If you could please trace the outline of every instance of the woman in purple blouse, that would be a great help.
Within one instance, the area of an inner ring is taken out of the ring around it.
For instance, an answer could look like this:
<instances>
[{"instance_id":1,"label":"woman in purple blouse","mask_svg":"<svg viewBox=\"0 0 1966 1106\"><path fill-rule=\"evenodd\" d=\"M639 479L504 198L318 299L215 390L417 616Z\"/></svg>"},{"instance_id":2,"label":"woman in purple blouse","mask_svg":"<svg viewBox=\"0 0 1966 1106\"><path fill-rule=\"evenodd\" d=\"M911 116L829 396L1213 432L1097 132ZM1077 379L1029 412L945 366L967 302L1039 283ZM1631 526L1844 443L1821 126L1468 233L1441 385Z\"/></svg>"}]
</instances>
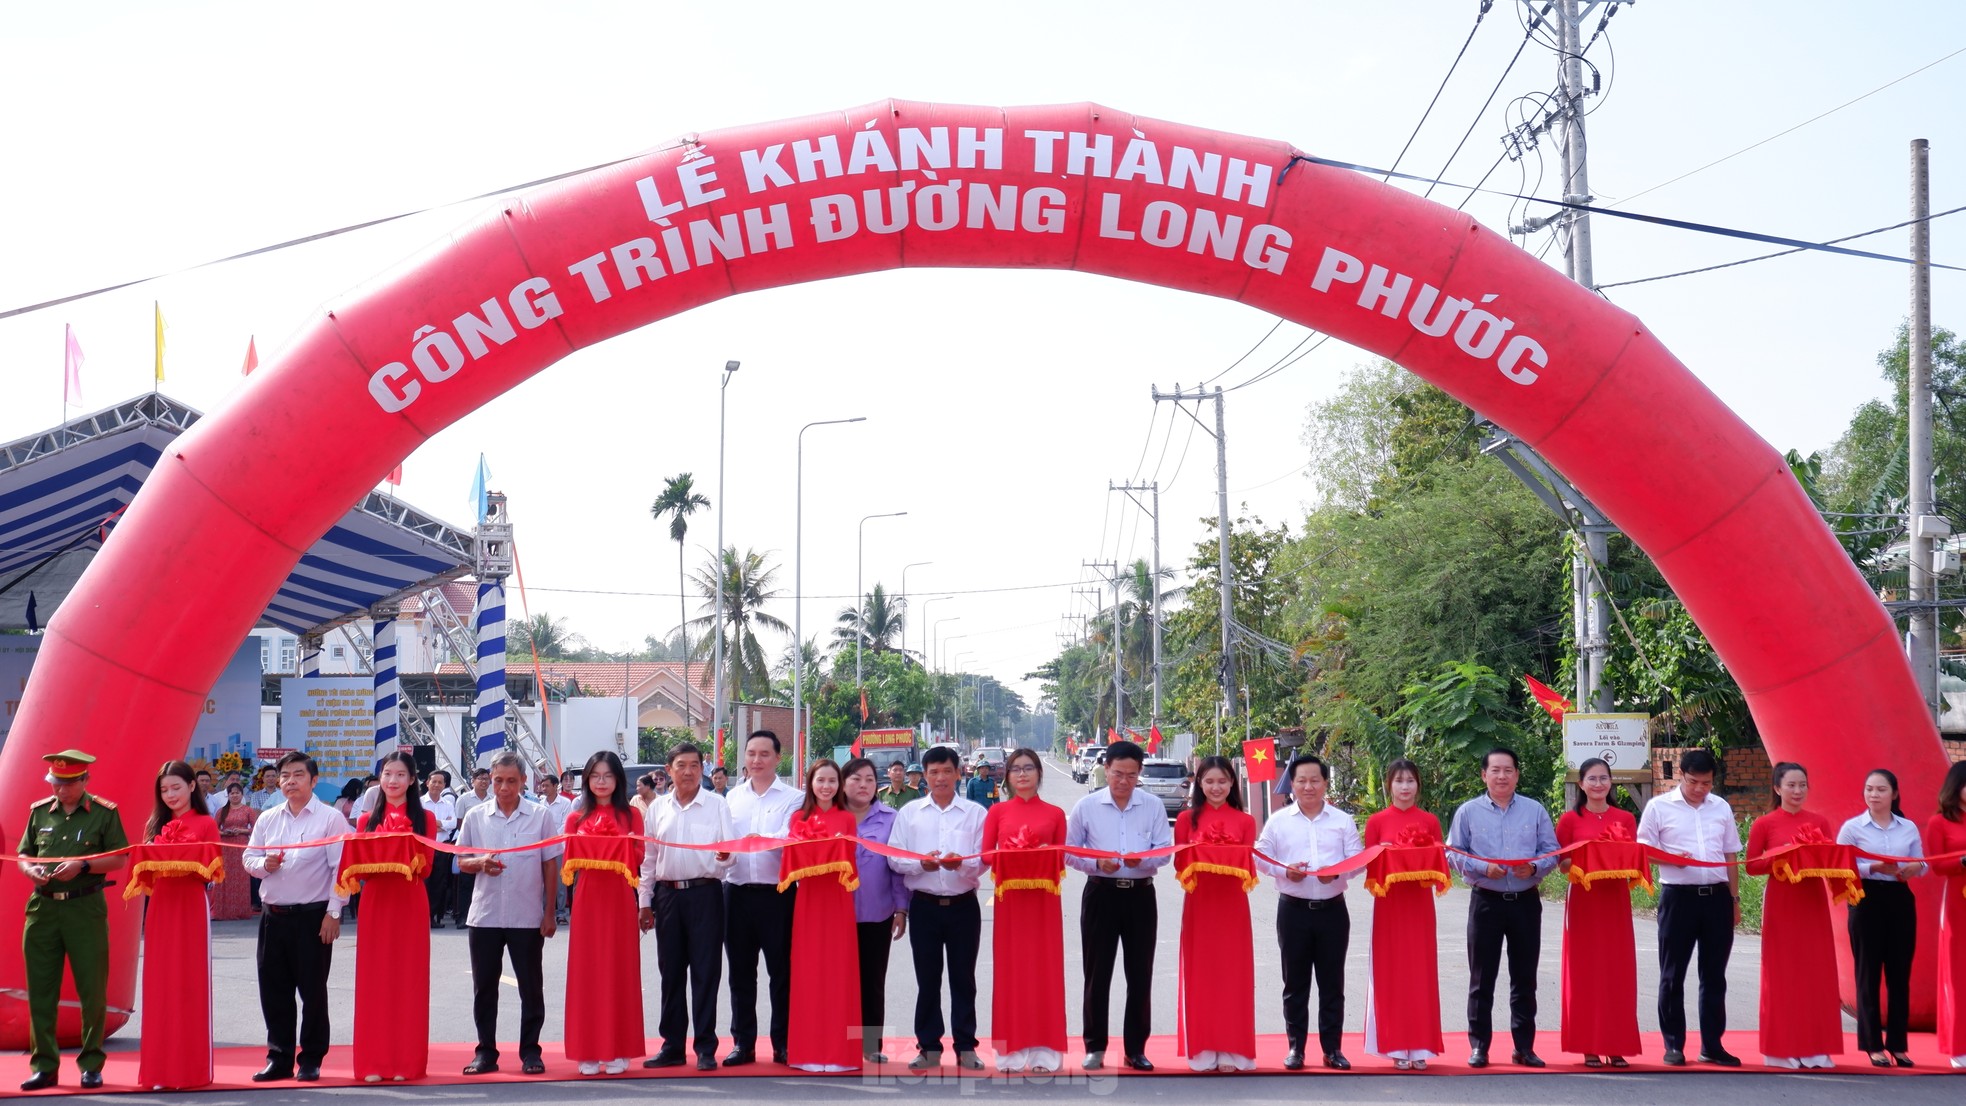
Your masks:
<instances>
[{"instance_id":1,"label":"woman in purple blouse","mask_svg":"<svg viewBox=\"0 0 1966 1106\"><path fill-rule=\"evenodd\" d=\"M906 931L908 892L902 876L892 870L885 857L856 845L856 864L860 885L854 896L858 941L864 1060L870 1063L886 1063L881 1042L885 1024L885 984L891 943L900 940ZM857 834L861 839L887 842L896 818L895 809L875 800L879 785L875 767L869 759L855 757L843 766L845 806L857 819Z\"/></svg>"}]
</instances>

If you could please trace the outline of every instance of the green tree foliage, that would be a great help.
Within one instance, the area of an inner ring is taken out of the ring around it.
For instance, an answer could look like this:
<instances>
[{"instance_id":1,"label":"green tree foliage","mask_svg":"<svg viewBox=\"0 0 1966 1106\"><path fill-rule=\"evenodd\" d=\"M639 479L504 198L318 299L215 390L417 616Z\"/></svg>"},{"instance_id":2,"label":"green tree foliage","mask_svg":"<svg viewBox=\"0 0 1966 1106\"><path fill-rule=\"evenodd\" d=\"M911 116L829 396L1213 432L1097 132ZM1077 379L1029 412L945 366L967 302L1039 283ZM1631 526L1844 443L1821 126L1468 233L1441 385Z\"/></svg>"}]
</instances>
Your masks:
<instances>
[{"instance_id":1,"label":"green tree foliage","mask_svg":"<svg viewBox=\"0 0 1966 1106\"><path fill-rule=\"evenodd\" d=\"M901 647L906 628L906 598L892 596L885 592L883 585L877 582L858 609L850 606L841 609L836 618L835 645L850 653L858 640L863 651L884 652Z\"/></svg>"},{"instance_id":2,"label":"green tree foliage","mask_svg":"<svg viewBox=\"0 0 1966 1106\"><path fill-rule=\"evenodd\" d=\"M788 633L790 626L763 609L782 593L775 585L779 568L756 550L748 550L740 557L733 546L724 551L720 567L715 561L707 562L692 575L691 583L702 597L699 616L687 624L704 630L704 637L694 644L697 658L711 656L716 632L724 636L725 687L732 702L744 699L747 686L754 697L770 695L770 675L765 653L755 633L759 628ZM722 627L717 626L716 597L720 582L724 592Z\"/></svg>"},{"instance_id":3,"label":"green tree foliage","mask_svg":"<svg viewBox=\"0 0 1966 1106\"><path fill-rule=\"evenodd\" d=\"M669 519L669 536L678 546L678 592L680 633L683 637L681 657L684 664L684 685L690 684L686 602L687 589L684 585L684 546L690 516L711 505L707 498L693 490L693 473L685 472L667 479L662 493L651 505L651 517L659 521L666 515ZM689 696L684 695L685 726L692 724Z\"/></svg>"},{"instance_id":4,"label":"green tree foliage","mask_svg":"<svg viewBox=\"0 0 1966 1106\"><path fill-rule=\"evenodd\" d=\"M1881 377L1891 385L1889 398L1866 402L1853 414L1849 427L1825 456L1818 479L1824 507L1831 512L1866 512L1883 497L1892 502L1905 494L1904 458L1907 454L1909 331L1901 325L1891 346L1876 357ZM1966 518L1966 343L1951 331L1934 327L1932 345L1935 410L1933 443L1936 501L1942 514L1954 519Z\"/></svg>"}]
</instances>

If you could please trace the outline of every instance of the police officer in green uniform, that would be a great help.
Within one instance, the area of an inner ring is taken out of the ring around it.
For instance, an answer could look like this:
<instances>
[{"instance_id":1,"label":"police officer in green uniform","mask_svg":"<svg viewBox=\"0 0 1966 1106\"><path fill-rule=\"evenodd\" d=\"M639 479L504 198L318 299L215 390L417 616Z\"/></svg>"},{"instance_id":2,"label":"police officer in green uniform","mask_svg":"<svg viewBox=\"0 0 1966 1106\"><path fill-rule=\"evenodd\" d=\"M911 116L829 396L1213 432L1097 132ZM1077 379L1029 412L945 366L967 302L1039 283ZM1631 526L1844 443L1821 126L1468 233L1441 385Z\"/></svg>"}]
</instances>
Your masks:
<instances>
[{"instance_id":1,"label":"police officer in green uniform","mask_svg":"<svg viewBox=\"0 0 1966 1106\"><path fill-rule=\"evenodd\" d=\"M43 757L50 765L46 779L54 793L32 805L19 847L20 867L36 888L27 901L22 941L30 1014L31 1078L21 1084L22 1091L40 1090L58 1083L57 1011L65 957L72 972L81 1011L82 1031L79 1061L82 1088L100 1088L104 1061L108 932L104 874L125 867L125 855L77 860L66 858L124 850L129 844L115 804L87 793L84 788L94 756L71 749Z\"/></svg>"}]
</instances>

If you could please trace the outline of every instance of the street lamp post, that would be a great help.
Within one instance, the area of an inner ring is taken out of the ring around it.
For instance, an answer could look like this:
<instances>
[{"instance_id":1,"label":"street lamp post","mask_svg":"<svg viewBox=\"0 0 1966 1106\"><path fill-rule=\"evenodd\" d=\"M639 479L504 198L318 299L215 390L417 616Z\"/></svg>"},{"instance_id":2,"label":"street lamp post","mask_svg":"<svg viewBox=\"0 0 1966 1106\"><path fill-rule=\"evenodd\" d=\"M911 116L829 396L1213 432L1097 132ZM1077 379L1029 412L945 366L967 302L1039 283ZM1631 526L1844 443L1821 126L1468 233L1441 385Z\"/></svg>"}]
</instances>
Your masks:
<instances>
[{"instance_id":1,"label":"street lamp post","mask_svg":"<svg viewBox=\"0 0 1966 1106\"><path fill-rule=\"evenodd\" d=\"M795 624L793 656L794 691L793 716L795 763L798 770L803 771L806 749L804 717L802 710L802 673L803 651L802 620L802 453L804 432L814 426L864 422L864 417L848 418L810 422L802 426L797 436L795 475Z\"/></svg>"},{"instance_id":2,"label":"street lamp post","mask_svg":"<svg viewBox=\"0 0 1966 1106\"><path fill-rule=\"evenodd\" d=\"M723 686L724 672L724 596L728 582L725 564L723 525L725 513L724 492L725 462L726 392L731 375L740 368L740 361L728 360L720 384L720 406L717 512L717 545L714 558L717 586L715 598L715 627L713 687L713 739L720 763L723 755L722 739L725 707Z\"/></svg>"},{"instance_id":3,"label":"street lamp post","mask_svg":"<svg viewBox=\"0 0 1966 1106\"><path fill-rule=\"evenodd\" d=\"M864 525L869 519L905 516L908 512L900 511L866 515L861 518L858 529L855 610L856 645L855 654L856 690L862 685L862 642L865 636L864 575Z\"/></svg>"},{"instance_id":4,"label":"street lamp post","mask_svg":"<svg viewBox=\"0 0 1966 1106\"><path fill-rule=\"evenodd\" d=\"M955 727L954 738L960 750L961 745L960 716L960 706L959 698L955 702ZM958 696L960 692L960 666L964 657L973 655L973 651L961 651L956 654L955 663L958 670L959 687ZM958 637L965 637L970 635L958 635Z\"/></svg>"},{"instance_id":5,"label":"street lamp post","mask_svg":"<svg viewBox=\"0 0 1966 1106\"><path fill-rule=\"evenodd\" d=\"M907 576L908 570L914 567L925 567L933 564L933 562L917 562L904 565L901 575L902 586L901 591L901 605L905 610L908 595L907 582ZM905 656L905 631L903 632L902 650Z\"/></svg>"}]
</instances>

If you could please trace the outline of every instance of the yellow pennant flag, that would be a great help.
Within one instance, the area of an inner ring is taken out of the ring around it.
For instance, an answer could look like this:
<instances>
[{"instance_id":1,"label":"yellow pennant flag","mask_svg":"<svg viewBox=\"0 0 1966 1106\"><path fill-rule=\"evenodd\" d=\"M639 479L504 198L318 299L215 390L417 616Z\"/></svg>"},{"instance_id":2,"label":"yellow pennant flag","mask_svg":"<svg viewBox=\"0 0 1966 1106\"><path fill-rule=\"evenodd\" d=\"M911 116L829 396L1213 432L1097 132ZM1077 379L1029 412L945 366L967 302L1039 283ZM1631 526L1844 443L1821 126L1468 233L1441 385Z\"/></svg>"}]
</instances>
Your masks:
<instances>
[{"instance_id":1,"label":"yellow pennant flag","mask_svg":"<svg viewBox=\"0 0 1966 1106\"><path fill-rule=\"evenodd\" d=\"M155 343L155 358L154 381L160 385L165 380L164 369L165 339L166 324L161 314L161 309L157 302L153 300Z\"/></svg>"}]
</instances>

